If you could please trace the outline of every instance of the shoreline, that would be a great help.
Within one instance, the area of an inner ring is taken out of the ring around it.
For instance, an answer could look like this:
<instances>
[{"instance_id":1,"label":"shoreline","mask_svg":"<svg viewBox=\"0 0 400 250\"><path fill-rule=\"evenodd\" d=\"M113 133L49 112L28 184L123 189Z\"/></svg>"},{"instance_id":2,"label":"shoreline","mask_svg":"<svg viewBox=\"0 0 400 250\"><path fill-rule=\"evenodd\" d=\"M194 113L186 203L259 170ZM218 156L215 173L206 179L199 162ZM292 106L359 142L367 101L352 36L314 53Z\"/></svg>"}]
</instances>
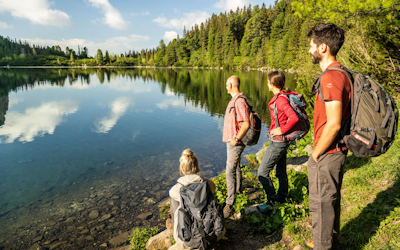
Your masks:
<instances>
[{"instance_id":1,"label":"shoreline","mask_svg":"<svg viewBox=\"0 0 400 250\"><path fill-rule=\"evenodd\" d=\"M100 69L103 68L123 68L156 69L199 69L220 70L224 70L224 68L222 67L187 67L163 66L165 67L159 66L108 66L104 65L106 66L2 66L2 68L7 69L31 68L46 69L69 69L80 68L78 69L96 68ZM248 68L230 68L226 70L237 70L256 71L269 72L279 70L290 73L299 73L299 71L294 69L278 69L266 67L256 68L246 67Z\"/></svg>"}]
</instances>

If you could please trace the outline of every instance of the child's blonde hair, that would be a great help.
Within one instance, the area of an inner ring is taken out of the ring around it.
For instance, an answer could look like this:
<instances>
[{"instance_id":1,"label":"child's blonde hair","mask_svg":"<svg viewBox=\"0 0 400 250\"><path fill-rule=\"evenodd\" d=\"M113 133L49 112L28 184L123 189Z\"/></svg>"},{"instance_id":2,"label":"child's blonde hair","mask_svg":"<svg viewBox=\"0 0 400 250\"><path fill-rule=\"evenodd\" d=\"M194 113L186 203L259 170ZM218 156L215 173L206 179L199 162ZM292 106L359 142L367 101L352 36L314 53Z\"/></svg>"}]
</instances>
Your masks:
<instances>
[{"instance_id":1,"label":"child's blonde hair","mask_svg":"<svg viewBox=\"0 0 400 250\"><path fill-rule=\"evenodd\" d=\"M190 149L186 149L182 152L182 156L180 158L180 171L182 175L196 174L200 172L200 169L197 157L196 156ZM183 168L184 174L182 171Z\"/></svg>"}]
</instances>

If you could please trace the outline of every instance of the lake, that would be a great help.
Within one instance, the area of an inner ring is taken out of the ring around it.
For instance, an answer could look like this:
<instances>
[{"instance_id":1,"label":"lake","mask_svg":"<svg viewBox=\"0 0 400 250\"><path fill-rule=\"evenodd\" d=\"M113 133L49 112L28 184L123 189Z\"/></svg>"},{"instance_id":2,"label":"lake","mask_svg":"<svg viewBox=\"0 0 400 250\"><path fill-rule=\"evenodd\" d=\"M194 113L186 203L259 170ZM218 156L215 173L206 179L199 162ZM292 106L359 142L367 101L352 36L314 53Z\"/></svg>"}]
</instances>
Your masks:
<instances>
[{"instance_id":1,"label":"lake","mask_svg":"<svg viewBox=\"0 0 400 250\"><path fill-rule=\"evenodd\" d=\"M0 225L0 249L25 249L37 242L60 249L76 246L97 250L96 245L123 231L127 231L136 226L154 225L158 223L157 204L168 197L168 190L179 176L179 158L183 149L190 148L197 154L204 177L214 177L224 170L226 158L226 145L222 141L223 118L226 106L231 97L226 93L225 84L227 77L237 74L241 80L241 89L254 109L260 114L264 123L261 137L258 145L246 148L244 154L256 153L267 140L269 118L268 103L273 95L267 88L267 72L253 71L190 69L163 69L113 68L109 69L0 69ZM295 90L295 75L286 73L288 88ZM142 220L136 217L148 211L153 215Z\"/></svg>"}]
</instances>

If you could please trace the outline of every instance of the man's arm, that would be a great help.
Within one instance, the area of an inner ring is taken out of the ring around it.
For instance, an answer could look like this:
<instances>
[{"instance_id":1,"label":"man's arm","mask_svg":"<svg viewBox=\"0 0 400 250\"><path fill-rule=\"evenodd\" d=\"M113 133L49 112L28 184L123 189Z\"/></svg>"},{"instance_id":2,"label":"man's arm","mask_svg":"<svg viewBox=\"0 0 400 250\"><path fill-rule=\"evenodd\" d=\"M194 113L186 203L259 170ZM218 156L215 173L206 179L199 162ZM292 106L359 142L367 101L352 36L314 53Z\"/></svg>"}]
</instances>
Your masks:
<instances>
[{"instance_id":1,"label":"man's arm","mask_svg":"<svg viewBox=\"0 0 400 250\"><path fill-rule=\"evenodd\" d=\"M338 101L330 101L326 100L325 103L325 107L326 111L327 121L320 138L317 145L314 149L312 156L315 161L318 162L319 157L325 152L335 139L341 127L342 117L342 102Z\"/></svg>"},{"instance_id":2,"label":"man's arm","mask_svg":"<svg viewBox=\"0 0 400 250\"><path fill-rule=\"evenodd\" d=\"M236 136L239 140L243 138L250 126L250 122L246 121L247 122L239 122L240 129L237 135ZM234 147L235 146L239 143L237 142L233 139L231 139L231 143Z\"/></svg>"}]
</instances>

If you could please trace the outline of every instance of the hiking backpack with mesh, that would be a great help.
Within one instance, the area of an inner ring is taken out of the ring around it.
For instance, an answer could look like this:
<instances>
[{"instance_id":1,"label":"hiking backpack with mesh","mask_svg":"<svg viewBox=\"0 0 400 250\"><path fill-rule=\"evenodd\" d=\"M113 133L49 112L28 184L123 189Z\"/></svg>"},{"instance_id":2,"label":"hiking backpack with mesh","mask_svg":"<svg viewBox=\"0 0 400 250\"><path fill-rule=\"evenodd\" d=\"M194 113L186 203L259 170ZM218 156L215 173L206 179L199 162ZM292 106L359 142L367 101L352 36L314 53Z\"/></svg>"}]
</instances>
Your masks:
<instances>
[{"instance_id":1,"label":"hiking backpack with mesh","mask_svg":"<svg viewBox=\"0 0 400 250\"><path fill-rule=\"evenodd\" d=\"M308 132L310 128L310 123L308 119L306 111L307 103L304 98L303 95L299 94L295 95L295 94L284 95L286 94L280 94L276 99L272 107L270 108L274 111L275 117L275 128L280 127L278 117L278 112L276 104L276 100L281 96L287 98L292 108L295 112L299 119L297 123L289 130L287 134L284 135L285 140L292 141L300 139L304 137Z\"/></svg>"},{"instance_id":2,"label":"hiking backpack with mesh","mask_svg":"<svg viewBox=\"0 0 400 250\"><path fill-rule=\"evenodd\" d=\"M205 249L209 245L210 241L216 240L218 236L222 234L224 229L223 218L221 207L217 202L206 181L190 184L186 186L182 186L180 189L180 206L177 217L178 221L177 232L179 239L188 247L192 249Z\"/></svg>"},{"instance_id":3,"label":"hiking backpack with mesh","mask_svg":"<svg viewBox=\"0 0 400 250\"><path fill-rule=\"evenodd\" d=\"M365 158L378 156L386 152L390 147L394 141L397 128L399 112L393 97L387 92L385 88L376 81L367 75L349 69L343 66L333 66L324 71L314 84L313 93L318 93L323 103L325 103L320 83L320 79L325 72L332 70L340 71L349 78L351 87L351 114L349 118L343 121L340 131L341 142L346 144L346 147L357 157Z\"/></svg>"}]
</instances>

